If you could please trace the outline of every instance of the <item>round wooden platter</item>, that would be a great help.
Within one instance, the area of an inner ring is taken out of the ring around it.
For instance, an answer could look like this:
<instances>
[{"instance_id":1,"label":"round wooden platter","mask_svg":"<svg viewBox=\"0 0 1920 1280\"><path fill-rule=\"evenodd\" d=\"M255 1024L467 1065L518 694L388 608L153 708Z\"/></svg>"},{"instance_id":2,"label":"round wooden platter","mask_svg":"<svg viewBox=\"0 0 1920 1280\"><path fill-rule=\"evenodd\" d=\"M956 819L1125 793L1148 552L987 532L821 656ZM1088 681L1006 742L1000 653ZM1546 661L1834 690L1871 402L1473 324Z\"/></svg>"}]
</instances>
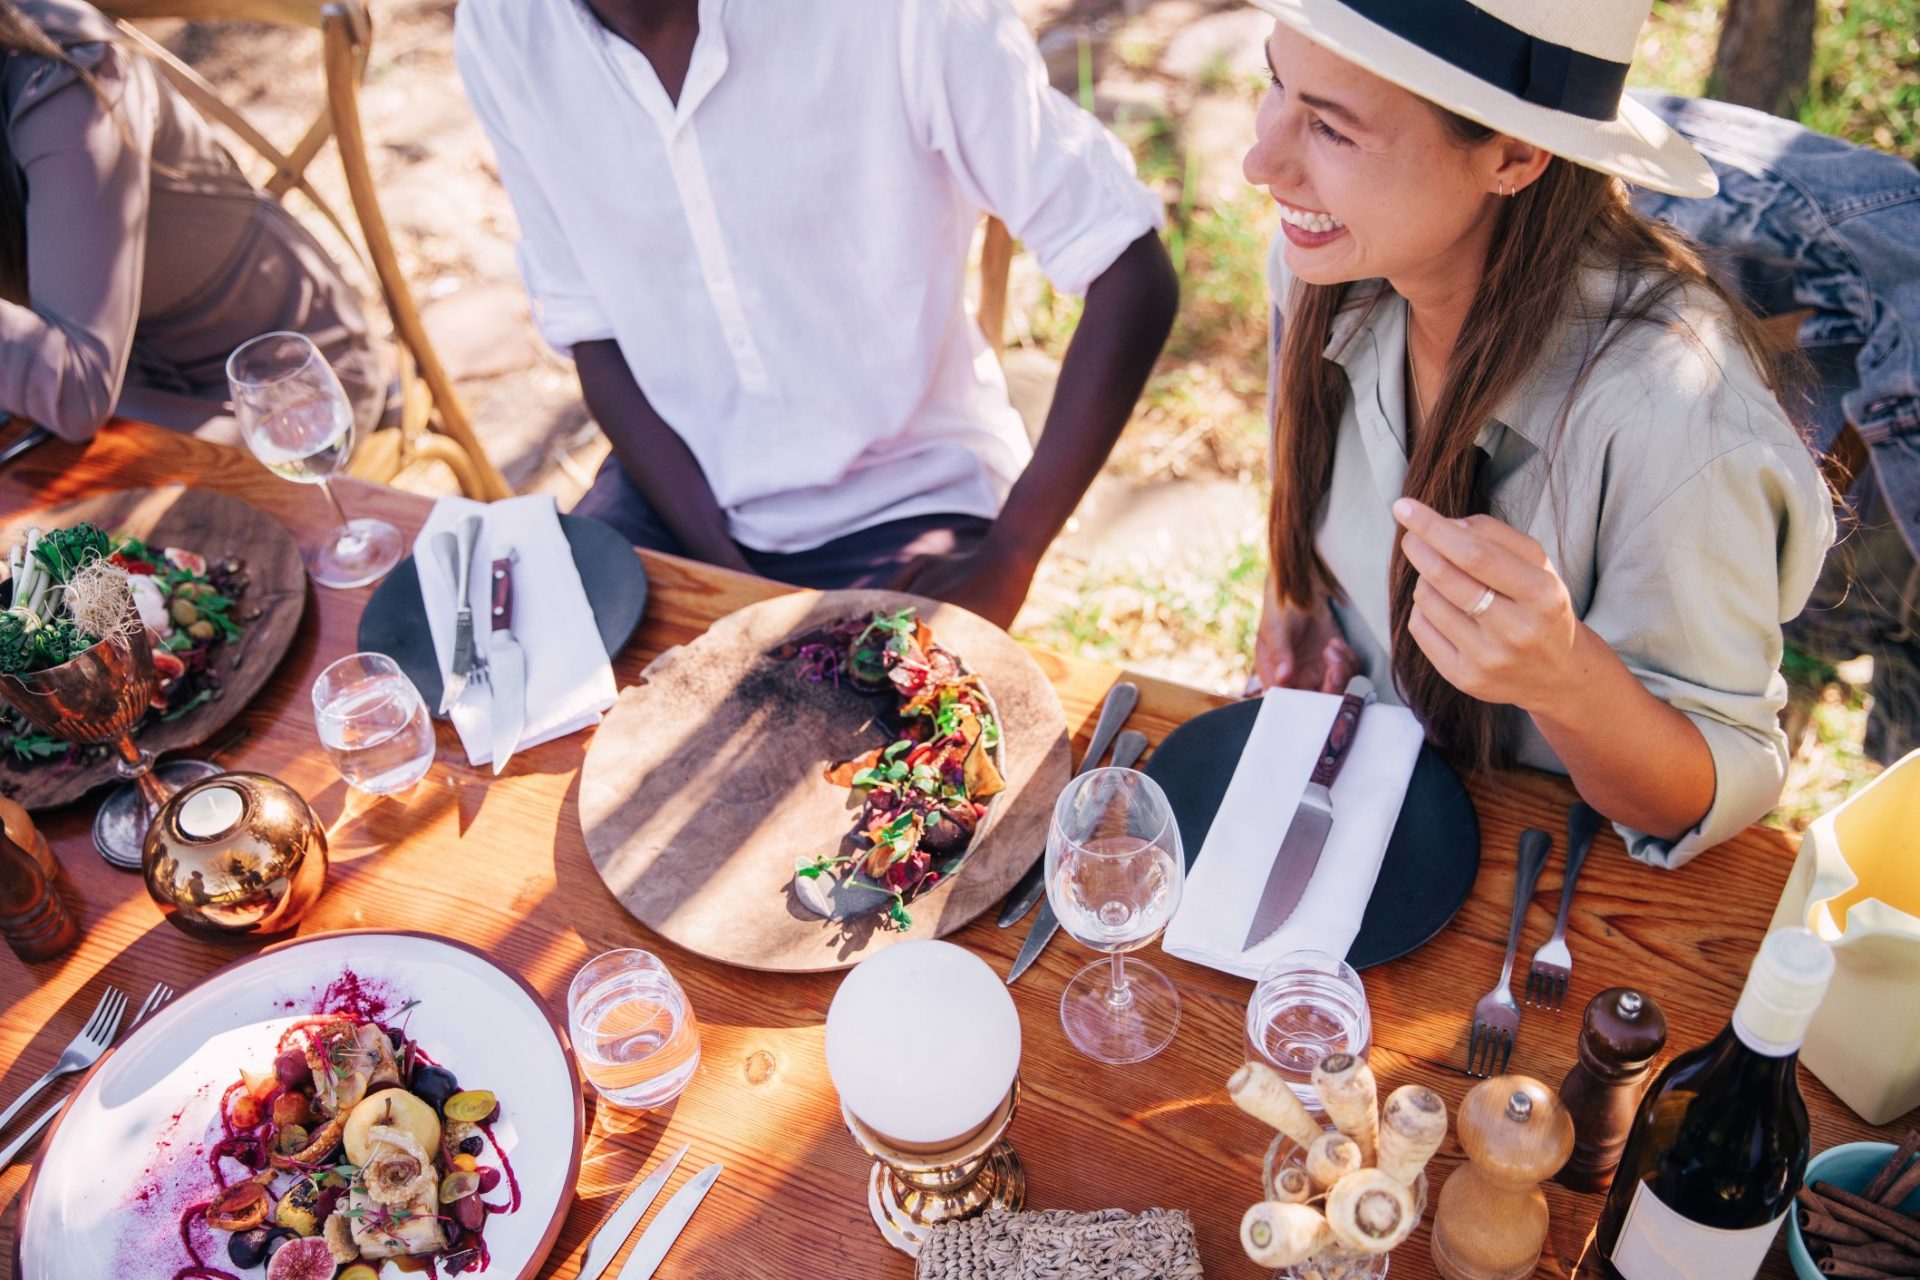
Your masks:
<instances>
[{"instance_id":1,"label":"round wooden platter","mask_svg":"<svg viewBox=\"0 0 1920 1280\"><path fill-rule=\"evenodd\" d=\"M245 634L212 652L222 678L219 695L173 721L146 720L135 735L138 744L156 754L200 744L228 723L264 685L292 642L306 604L306 575L298 546L288 531L269 514L235 497L176 485L150 489L124 490L7 517L0 525L0 548L10 550L32 526L45 530L90 521L113 535L133 535L151 543L194 551L211 561L232 554L245 562L249 585L236 607L236 614L260 613L245 624ZM61 763L20 764L0 754L0 793L33 811L71 802L98 786L121 781L111 755L77 767Z\"/></svg>"},{"instance_id":2,"label":"round wooden platter","mask_svg":"<svg viewBox=\"0 0 1920 1280\"><path fill-rule=\"evenodd\" d=\"M935 938L954 932L1000 901L1043 850L1053 802L1070 777L1069 739L1063 710L1049 680L1026 651L997 627L959 608L889 591L840 591L788 595L754 604L717 621L700 639L662 656L641 684L627 688L594 734L580 777L580 815L590 856L610 890L641 923L691 951L728 963L764 971L809 972L847 968L872 952L906 937ZM885 926L883 913L834 922L810 911L793 893L795 861L844 848L861 807L855 792L826 781L828 767L889 740L872 720L885 701L805 678L795 664L769 655L785 641L841 619L909 606L917 608L939 642L982 677L999 713L1003 732L1002 768L1007 780L957 872L909 905L914 925L904 932Z\"/></svg>"}]
</instances>

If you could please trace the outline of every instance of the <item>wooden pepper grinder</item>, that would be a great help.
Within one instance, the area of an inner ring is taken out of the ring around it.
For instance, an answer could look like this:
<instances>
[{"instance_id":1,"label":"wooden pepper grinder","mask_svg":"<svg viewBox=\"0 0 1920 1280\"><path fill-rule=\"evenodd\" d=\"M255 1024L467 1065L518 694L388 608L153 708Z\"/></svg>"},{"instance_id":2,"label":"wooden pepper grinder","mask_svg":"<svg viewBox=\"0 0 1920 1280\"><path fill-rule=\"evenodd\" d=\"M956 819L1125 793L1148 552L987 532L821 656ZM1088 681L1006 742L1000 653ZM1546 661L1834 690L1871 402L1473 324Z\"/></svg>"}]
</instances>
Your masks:
<instances>
[{"instance_id":1,"label":"wooden pepper grinder","mask_svg":"<svg viewBox=\"0 0 1920 1280\"><path fill-rule=\"evenodd\" d=\"M1587 1192L1607 1190L1624 1150L1652 1062L1665 1045L1667 1030L1664 1014L1652 999L1630 988L1610 988L1595 995L1586 1008L1578 1048L1578 1060L1561 1085L1559 1095L1573 1120L1576 1136L1573 1154L1555 1180L1573 1190Z\"/></svg>"},{"instance_id":2,"label":"wooden pepper grinder","mask_svg":"<svg viewBox=\"0 0 1920 1280\"><path fill-rule=\"evenodd\" d=\"M1469 1161L1451 1174L1440 1192L1431 1239L1431 1255L1440 1274L1450 1280L1523 1280L1533 1274L1545 1245L1549 1210L1540 1183L1554 1174L1567 1159L1574 1142L1574 1126L1563 1104L1543 1083L1522 1075L1504 1075L1483 1082L1468 1093L1457 1114L1456 1131Z\"/></svg>"},{"instance_id":3,"label":"wooden pepper grinder","mask_svg":"<svg viewBox=\"0 0 1920 1280\"><path fill-rule=\"evenodd\" d=\"M57 878L59 866L44 835L37 829L26 810L16 802L0 796L0 830L33 858L49 878Z\"/></svg>"},{"instance_id":4,"label":"wooden pepper grinder","mask_svg":"<svg viewBox=\"0 0 1920 1280\"><path fill-rule=\"evenodd\" d=\"M78 925L60 896L57 880L30 851L30 847L14 837L5 823L0 823L0 936L22 961L37 962L49 960L71 949L80 938ZM36 838L38 833L28 824L24 833Z\"/></svg>"}]
</instances>

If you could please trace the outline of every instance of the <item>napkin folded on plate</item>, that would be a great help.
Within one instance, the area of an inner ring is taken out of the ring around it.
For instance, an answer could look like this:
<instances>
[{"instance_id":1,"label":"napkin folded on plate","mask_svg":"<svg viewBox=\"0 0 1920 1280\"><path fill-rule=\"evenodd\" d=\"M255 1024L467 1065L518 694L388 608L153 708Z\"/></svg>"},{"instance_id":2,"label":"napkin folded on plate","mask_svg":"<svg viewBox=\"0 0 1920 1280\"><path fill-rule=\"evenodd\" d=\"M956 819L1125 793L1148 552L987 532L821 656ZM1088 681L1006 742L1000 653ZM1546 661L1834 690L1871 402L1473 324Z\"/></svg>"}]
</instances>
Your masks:
<instances>
[{"instance_id":1,"label":"napkin folded on plate","mask_svg":"<svg viewBox=\"0 0 1920 1280\"><path fill-rule=\"evenodd\" d=\"M1333 821L1313 877L1291 917L1267 940L1248 951L1241 950L1268 877L1341 702L1339 695L1275 688L1265 693L1258 716L1205 842L1188 877L1181 906L1162 938L1162 949L1175 956L1255 980L1275 957L1307 947L1344 958L1357 933L1404 798L1424 736L1418 721L1407 708L1373 703L1364 710L1355 740L1332 790Z\"/></svg>"},{"instance_id":2,"label":"napkin folded on plate","mask_svg":"<svg viewBox=\"0 0 1920 1280\"><path fill-rule=\"evenodd\" d=\"M595 619L550 495L529 495L486 504L458 497L439 498L413 545L421 593L440 669L444 675L452 661L457 597L449 569L433 549L434 536L443 531L456 532L467 515L480 515L484 522L465 591L473 612L475 650L490 651L490 564L514 549L512 629L525 654L525 720L518 750L597 724L618 693ZM492 762L490 703L483 690L471 684L451 716L471 765Z\"/></svg>"}]
</instances>

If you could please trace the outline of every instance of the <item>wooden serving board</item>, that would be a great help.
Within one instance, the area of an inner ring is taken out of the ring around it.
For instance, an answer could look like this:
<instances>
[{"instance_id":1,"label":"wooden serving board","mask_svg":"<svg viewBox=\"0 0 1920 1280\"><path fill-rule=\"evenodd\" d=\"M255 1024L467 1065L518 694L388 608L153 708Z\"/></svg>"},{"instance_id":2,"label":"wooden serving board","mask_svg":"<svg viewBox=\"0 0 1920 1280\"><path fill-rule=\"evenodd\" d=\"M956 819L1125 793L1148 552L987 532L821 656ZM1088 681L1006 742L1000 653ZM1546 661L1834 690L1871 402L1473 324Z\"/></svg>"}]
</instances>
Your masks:
<instances>
[{"instance_id":1,"label":"wooden serving board","mask_svg":"<svg viewBox=\"0 0 1920 1280\"><path fill-rule=\"evenodd\" d=\"M263 686L292 643L306 604L306 575L298 546L284 526L258 507L224 494L174 485L161 488L125 490L7 517L0 525L0 547L9 550L34 526L44 530L90 521L114 536L131 534L151 543L193 551L212 561L232 554L244 561L250 584L234 609L237 619L259 609L259 616L243 623L246 634L212 651L222 679L218 695L174 721L149 718L135 734L136 743L155 754L198 745L227 724ZM22 764L0 754L0 793L33 811L75 801L95 787L121 781L111 755L77 767L61 762Z\"/></svg>"},{"instance_id":2,"label":"wooden serving board","mask_svg":"<svg viewBox=\"0 0 1920 1280\"><path fill-rule=\"evenodd\" d=\"M1071 775L1065 714L1049 680L1025 649L993 625L963 610L918 597L883 591L842 591L777 597L728 614L692 643L662 655L641 684L627 688L594 735L582 769L579 808L588 851L599 874L622 904L645 925L686 949L724 962L767 971L807 972L842 969L902 937L933 938L952 933L1000 901L1044 848L1053 803ZM856 794L825 779L827 769L889 739L871 720L886 701L805 679L796 663L768 656L786 640L844 618L914 606L942 644L982 677L1001 717L1006 790L996 797L958 872L909 904L914 926L904 933L887 927L879 915L841 922L825 920L797 900L792 885L796 860L840 849L859 813Z\"/></svg>"}]
</instances>

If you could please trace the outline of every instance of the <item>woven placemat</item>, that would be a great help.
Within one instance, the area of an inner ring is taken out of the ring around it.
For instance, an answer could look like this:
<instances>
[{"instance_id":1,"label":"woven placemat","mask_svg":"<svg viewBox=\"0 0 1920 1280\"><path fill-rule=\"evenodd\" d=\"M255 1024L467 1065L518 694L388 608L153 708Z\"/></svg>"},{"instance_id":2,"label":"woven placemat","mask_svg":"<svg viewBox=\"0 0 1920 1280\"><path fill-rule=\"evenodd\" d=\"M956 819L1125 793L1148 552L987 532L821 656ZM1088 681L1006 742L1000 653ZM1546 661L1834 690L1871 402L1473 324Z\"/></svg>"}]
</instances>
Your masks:
<instances>
[{"instance_id":1,"label":"woven placemat","mask_svg":"<svg viewBox=\"0 0 1920 1280\"><path fill-rule=\"evenodd\" d=\"M1013 1213L995 1208L975 1219L936 1225L918 1256L916 1280L1202 1280L1203 1273L1191 1222L1182 1211L1152 1209L1136 1214L1114 1209L1087 1213L1048 1211Z\"/></svg>"}]
</instances>

